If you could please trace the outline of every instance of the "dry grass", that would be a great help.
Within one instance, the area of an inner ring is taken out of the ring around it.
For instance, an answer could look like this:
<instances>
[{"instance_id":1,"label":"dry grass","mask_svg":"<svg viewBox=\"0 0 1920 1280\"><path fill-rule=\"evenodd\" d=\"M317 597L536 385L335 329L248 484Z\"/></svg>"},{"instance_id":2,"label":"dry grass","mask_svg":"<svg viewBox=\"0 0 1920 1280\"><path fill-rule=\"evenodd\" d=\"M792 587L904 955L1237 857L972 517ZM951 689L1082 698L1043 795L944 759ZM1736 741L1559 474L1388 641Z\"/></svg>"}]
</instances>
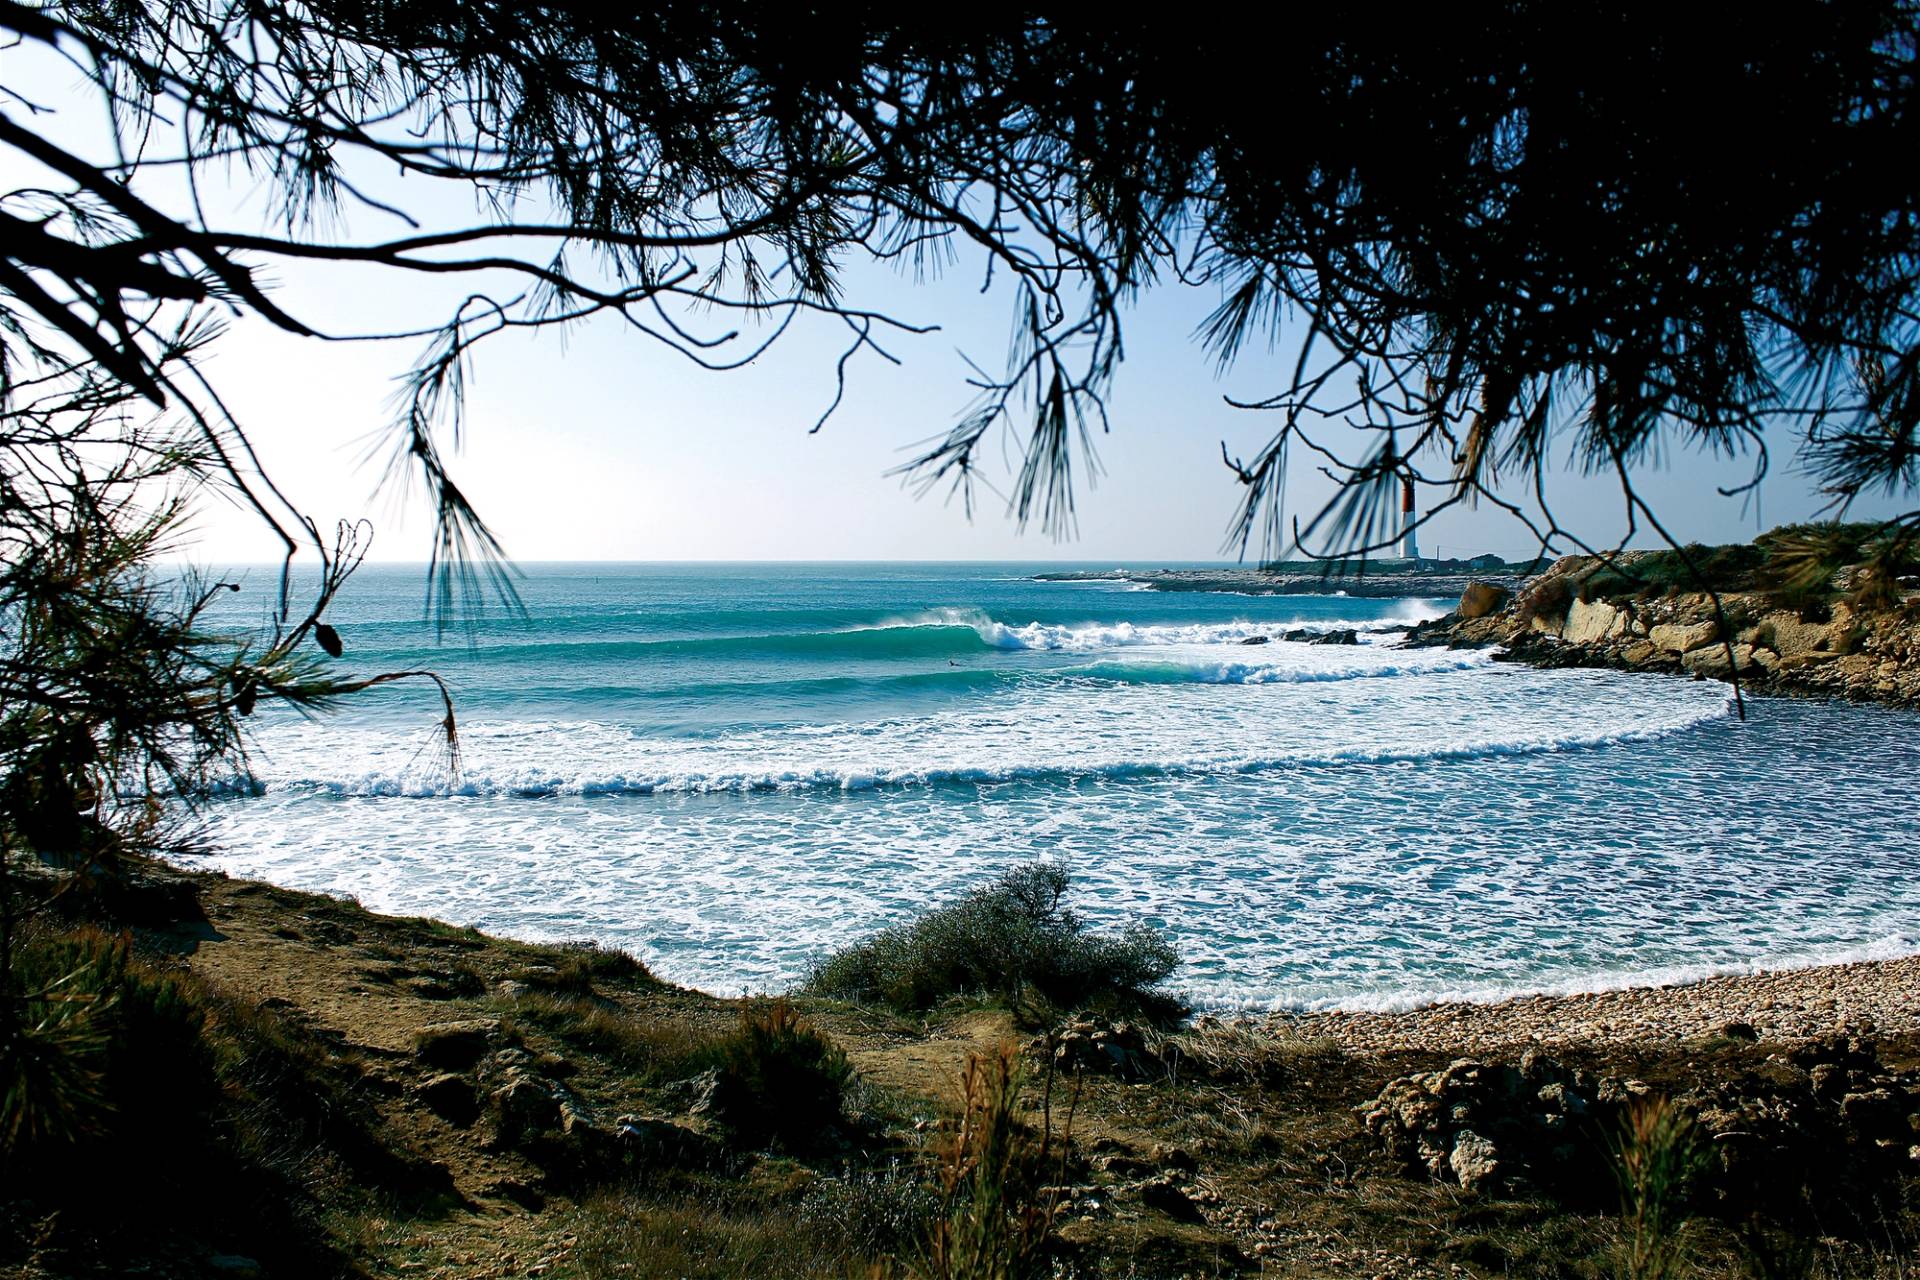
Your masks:
<instances>
[{"instance_id":1,"label":"dry grass","mask_svg":"<svg viewBox=\"0 0 1920 1280\"><path fill-rule=\"evenodd\" d=\"M665 1202L636 1194L598 1198L581 1207L576 1228L579 1239L572 1258L581 1276L594 1280L739 1280L749 1277L792 1277L796 1280L845 1280L860 1262L823 1239L820 1231L791 1208L716 1204L683 1195Z\"/></svg>"},{"instance_id":2,"label":"dry grass","mask_svg":"<svg viewBox=\"0 0 1920 1280\"><path fill-rule=\"evenodd\" d=\"M515 997L496 997L487 1004L513 1032L524 1036L529 1028L547 1033L578 1052L591 1055L645 1083L663 1083L696 1073L717 1042L712 1032L686 1020L635 1013L617 1003L598 996L534 990Z\"/></svg>"},{"instance_id":3,"label":"dry grass","mask_svg":"<svg viewBox=\"0 0 1920 1280\"><path fill-rule=\"evenodd\" d=\"M1330 1076L1338 1073L1344 1053L1332 1040L1291 1038L1247 1025L1204 1018L1164 1040L1160 1055L1166 1058L1165 1045L1177 1050L1181 1073L1196 1073L1217 1081L1278 1087L1308 1075Z\"/></svg>"}]
</instances>

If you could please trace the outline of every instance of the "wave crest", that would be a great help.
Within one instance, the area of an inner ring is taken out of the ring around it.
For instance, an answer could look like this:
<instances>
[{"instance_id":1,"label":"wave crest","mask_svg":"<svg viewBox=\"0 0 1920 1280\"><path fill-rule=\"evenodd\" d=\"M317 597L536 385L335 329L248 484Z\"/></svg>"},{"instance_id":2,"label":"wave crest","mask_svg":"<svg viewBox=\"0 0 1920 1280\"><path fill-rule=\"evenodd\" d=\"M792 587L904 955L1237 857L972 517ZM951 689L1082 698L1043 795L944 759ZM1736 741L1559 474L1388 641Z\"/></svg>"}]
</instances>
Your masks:
<instances>
[{"instance_id":1,"label":"wave crest","mask_svg":"<svg viewBox=\"0 0 1920 1280\"><path fill-rule=\"evenodd\" d=\"M296 776L265 780L252 775L232 778L209 788L213 795L257 795L270 790L347 797L478 797L537 798L561 795L585 796L856 791L949 785L985 785L1018 781L1062 781L1090 778L1114 780L1164 776L1241 775L1282 769L1444 761L1594 749L1666 737L1725 716L1723 703L1658 723L1611 731L1522 736L1411 747L1356 746L1227 758L1177 758L977 764L955 761L893 766L866 761L833 763L769 763L761 767L705 769L693 767L581 774L532 767L512 772L471 774L453 786L421 773L372 771L352 778Z\"/></svg>"}]
</instances>

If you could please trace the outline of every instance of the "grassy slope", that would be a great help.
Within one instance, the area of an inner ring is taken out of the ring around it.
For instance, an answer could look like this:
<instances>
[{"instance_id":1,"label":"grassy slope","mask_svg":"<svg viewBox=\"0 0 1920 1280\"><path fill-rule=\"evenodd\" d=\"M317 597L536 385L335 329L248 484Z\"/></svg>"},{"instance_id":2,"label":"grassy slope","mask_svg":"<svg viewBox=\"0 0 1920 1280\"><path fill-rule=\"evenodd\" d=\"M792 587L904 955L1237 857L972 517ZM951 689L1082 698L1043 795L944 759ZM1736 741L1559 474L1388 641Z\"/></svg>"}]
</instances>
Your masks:
<instances>
[{"instance_id":1,"label":"grassy slope","mask_svg":"<svg viewBox=\"0 0 1920 1280\"><path fill-rule=\"evenodd\" d=\"M415 1054L420 1026L464 1018L501 1018L532 1068L560 1080L585 1113L665 1119L698 1136L705 1125L679 1075L701 1046L737 1023L739 1004L665 986L606 959L518 944L424 921L382 918L340 901L243 882L195 877L206 918L140 930L140 948L159 965L184 965L212 1003L215 1035L276 1038L282 1070L254 1093L296 1111L318 1096L356 1117L248 1156L285 1177L283 1193L312 1201L294 1223L311 1238L265 1238L215 1210L181 1212L137 1239L82 1233L61 1204L16 1202L1 1211L0 1277L122 1273L136 1257L151 1275L210 1275L209 1255L246 1253L268 1262L268 1275L348 1271L381 1276L842 1276L860 1273L890 1219L911 1208L910 1177L937 1137L965 1057L1019 1033L1005 1012L949 1005L922 1023L841 1004L809 1002L804 1011L846 1048L862 1078L843 1129L794 1154L733 1152L717 1141L699 1158L596 1171L492 1141L486 1122L460 1126L433 1113L418 1090L443 1072ZM1349 1058L1327 1044L1272 1045L1222 1038L1212 1072L1146 1079L1086 1078L1055 1096L1073 1101L1076 1156L1064 1176L1079 1189L1057 1232L1081 1275L1603 1275L1614 1267L1613 1192L1598 1187L1584 1205L1483 1197L1410 1180L1371 1152L1351 1113L1390 1077L1445 1062L1446 1053ZM1672 1084L1758 1065L1767 1047L1727 1043L1589 1054L1584 1064ZM1130 1186L1192 1162L1180 1179L1199 1211L1150 1207ZM1738 1273L1736 1238L1725 1224L1700 1229L1698 1251L1705 1273ZM121 1152L150 1179L168 1177L168 1152ZM267 1123L229 1123L218 1141L243 1142L283 1131Z\"/></svg>"}]
</instances>

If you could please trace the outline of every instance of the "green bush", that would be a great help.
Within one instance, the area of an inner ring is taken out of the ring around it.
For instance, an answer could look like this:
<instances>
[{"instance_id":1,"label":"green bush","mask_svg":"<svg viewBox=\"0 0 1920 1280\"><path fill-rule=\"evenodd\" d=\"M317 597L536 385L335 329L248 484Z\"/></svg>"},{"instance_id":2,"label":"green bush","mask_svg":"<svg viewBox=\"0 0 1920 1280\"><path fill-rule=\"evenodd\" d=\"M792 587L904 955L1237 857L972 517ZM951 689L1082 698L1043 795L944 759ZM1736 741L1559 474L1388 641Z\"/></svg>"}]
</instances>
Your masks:
<instances>
[{"instance_id":1,"label":"green bush","mask_svg":"<svg viewBox=\"0 0 1920 1280\"><path fill-rule=\"evenodd\" d=\"M1583 603L1637 594L1643 589L1644 584L1614 569L1603 567L1583 578L1580 583L1578 597Z\"/></svg>"},{"instance_id":2,"label":"green bush","mask_svg":"<svg viewBox=\"0 0 1920 1280\"><path fill-rule=\"evenodd\" d=\"M1178 952L1159 932L1140 924L1113 935L1093 934L1063 902L1069 882L1068 872L1058 864L1042 862L1015 867L956 902L834 953L817 963L804 986L809 992L851 1000L886 1004L902 1012L921 1012L952 996L981 995L1017 1004L1037 996L1061 1008L1106 1001L1133 1007L1165 1008L1172 1001L1154 990L1179 964Z\"/></svg>"},{"instance_id":3,"label":"green bush","mask_svg":"<svg viewBox=\"0 0 1920 1280\"><path fill-rule=\"evenodd\" d=\"M745 1008L739 1029L715 1043L707 1053L715 1074L710 1113L741 1142L758 1146L774 1140L793 1148L808 1144L841 1119L844 1095L854 1073L843 1051L802 1017L784 999Z\"/></svg>"},{"instance_id":4,"label":"green bush","mask_svg":"<svg viewBox=\"0 0 1920 1280\"><path fill-rule=\"evenodd\" d=\"M1769 551L1757 545L1734 544L1711 547L1695 543L1682 549L1636 553L1631 560L1595 569L1582 581L1580 598L1587 600L1631 595L1646 598L1689 592L1732 592L1752 589L1762 581Z\"/></svg>"}]
</instances>

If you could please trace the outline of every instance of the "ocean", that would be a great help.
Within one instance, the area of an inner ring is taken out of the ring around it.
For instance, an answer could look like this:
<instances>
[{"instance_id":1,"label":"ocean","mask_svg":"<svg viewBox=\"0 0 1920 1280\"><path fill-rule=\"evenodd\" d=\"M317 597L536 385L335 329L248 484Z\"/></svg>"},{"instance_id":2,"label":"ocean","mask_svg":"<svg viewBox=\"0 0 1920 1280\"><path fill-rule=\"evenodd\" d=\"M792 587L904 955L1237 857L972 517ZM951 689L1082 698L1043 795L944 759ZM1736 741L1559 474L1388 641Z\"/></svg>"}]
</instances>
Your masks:
<instances>
[{"instance_id":1,"label":"ocean","mask_svg":"<svg viewBox=\"0 0 1920 1280\"><path fill-rule=\"evenodd\" d=\"M378 688L317 720L263 707L248 764L198 810L213 868L535 940L591 939L632 951L663 977L721 994L784 990L824 951L942 902L1018 862L1049 857L1071 866L1075 905L1095 928L1144 921L1167 931L1185 957L1173 986L1202 1009L1398 1008L1434 1000L1590 989L1920 951L1920 832L1913 821L1913 713L1754 697L1739 721L1723 684L1595 671L1543 671L1494 662L1486 652L1399 649L1391 626L1444 613L1451 601L1154 592L1114 579L1041 581L1052 565L892 564L524 565L525 620L488 616L439 640L422 615L422 569L368 566L332 609L348 673L431 667L453 687L461 728L461 771L450 778L437 745L439 705L427 685ZM258 621L274 574L256 569L223 607L230 622ZM1361 643L1323 646L1278 637L1347 628Z\"/></svg>"}]
</instances>

